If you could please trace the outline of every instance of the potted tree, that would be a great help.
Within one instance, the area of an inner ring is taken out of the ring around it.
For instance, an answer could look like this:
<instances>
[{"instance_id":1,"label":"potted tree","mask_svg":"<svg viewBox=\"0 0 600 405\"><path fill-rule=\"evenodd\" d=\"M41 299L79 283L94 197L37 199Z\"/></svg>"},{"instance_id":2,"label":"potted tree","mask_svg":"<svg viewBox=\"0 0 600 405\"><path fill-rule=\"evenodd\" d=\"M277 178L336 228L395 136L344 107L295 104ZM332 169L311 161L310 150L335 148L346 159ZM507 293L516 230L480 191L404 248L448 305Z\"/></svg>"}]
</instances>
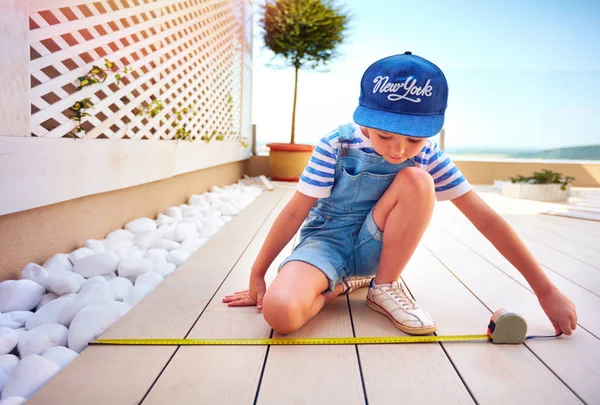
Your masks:
<instances>
[{"instance_id":1,"label":"potted tree","mask_svg":"<svg viewBox=\"0 0 600 405\"><path fill-rule=\"evenodd\" d=\"M260 25L265 46L274 53L275 57L283 60L285 66L292 66L295 70L295 79L290 143L271 143L267 145L270 149L270 175L273 180L298 181L312 153L314 146L295 143L295 128L298 81L298 73L300 69L314 69L319 66L324 65L336 56L336 49L342 42L350 17L330 0L268 0L262 9L262 16L260 20Z\"/></svg>"},{"instance_id":2,"label":"potted tree","mask_svg":"<svg viewBox=\"0 0 600 405\"><path fill-rule=\"evenodd\" d=\"M562 174L554 172L545 169L541 172L534 172L533 176L527 177L520 175L510 178L510 182L503 182L502 187L502 194L510 197L540 201L558 201L567 200L570 195L570 182L575 178L567 176L563 179Z\"/></svg>"}]
</instances>

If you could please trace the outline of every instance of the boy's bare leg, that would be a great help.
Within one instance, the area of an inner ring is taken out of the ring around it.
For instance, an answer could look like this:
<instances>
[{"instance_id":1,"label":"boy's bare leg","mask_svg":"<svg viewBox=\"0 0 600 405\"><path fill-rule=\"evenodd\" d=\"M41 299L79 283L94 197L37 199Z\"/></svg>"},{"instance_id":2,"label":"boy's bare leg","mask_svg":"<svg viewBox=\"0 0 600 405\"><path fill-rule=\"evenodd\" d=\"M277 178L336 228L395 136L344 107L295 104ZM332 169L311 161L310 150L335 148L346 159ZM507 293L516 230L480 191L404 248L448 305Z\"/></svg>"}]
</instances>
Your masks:
<instances>
[{"instance_id":1,"label":"boy's bare leg","mask_svg":"<svg viewBox=\"0 0 600 405\"><path fill-rule=\"evenodd\" d=\"M282 334L288 334L297 330L312 318L329 302L343 292L343 286L339 283L333 292L321 293L329 288L329 282L325 275L317 268L304 262L296 261L291 261L284 266L266 292L263 299L263 312L265 320L274 330Z\"/></svg>"},{"instance_id":2,"label":"boy's bare leg","mask_svg":"<svg viewBox=\"0 0 600 405\"><path fill-rule=\"evenodd\" d=\"M375 222L379 229L383 231L383 248L375 279L375 284L389 284L399 279L401 273L416 249L431 219L435 202L435 190L433 180L427 172L419 168L409 167L400 171L391 185L374 207L373 216Z\"/></svg>"}]
</instances>

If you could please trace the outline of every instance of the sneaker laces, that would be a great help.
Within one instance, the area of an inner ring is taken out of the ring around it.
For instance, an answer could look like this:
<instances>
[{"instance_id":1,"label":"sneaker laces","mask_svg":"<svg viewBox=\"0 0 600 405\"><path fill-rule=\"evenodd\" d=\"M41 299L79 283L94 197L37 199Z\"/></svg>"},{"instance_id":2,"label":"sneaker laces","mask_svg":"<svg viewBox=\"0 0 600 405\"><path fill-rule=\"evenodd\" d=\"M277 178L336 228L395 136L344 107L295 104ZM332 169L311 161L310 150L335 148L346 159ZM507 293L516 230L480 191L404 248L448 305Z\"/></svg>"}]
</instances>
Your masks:
<instances>
[{"instance_id":1,"label":"sneaker laces","mask_svg":"<svg viewBox=\"0 0 600 405\"><path fill-rule=\"evenodd\" d=\"M399 302L404 309L414 310L419 308L417 302L409 295L405 289L403 284L400 282L394 282L391 287L386 287L386 291L398 302Z\"/></svg>"}]
</instances>

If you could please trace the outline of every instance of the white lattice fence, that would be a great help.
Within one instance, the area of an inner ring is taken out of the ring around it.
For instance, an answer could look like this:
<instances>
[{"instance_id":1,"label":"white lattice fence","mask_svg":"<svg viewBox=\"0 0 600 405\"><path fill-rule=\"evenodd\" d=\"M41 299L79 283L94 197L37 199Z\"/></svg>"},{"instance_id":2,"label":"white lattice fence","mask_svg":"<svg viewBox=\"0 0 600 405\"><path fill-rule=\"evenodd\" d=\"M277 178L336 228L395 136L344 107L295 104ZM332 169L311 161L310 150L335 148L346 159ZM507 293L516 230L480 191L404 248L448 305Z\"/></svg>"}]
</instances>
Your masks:
<instances>
[{"instance_id":1,"label":"white lattice fence","mask_svg":"<svg viewBox=\"0 0 600 405\"><path fill-rule=\"evenodd\" d=\"M244 141L251 137L250 111L252 2L248 0L0 0L0 146L0 216L84 196L156 181L207 168L248 159L251 153ZM125 66L135 69L117 85L114 71L104 82L81 88L79 78L87 74L94 65L103 65L105 59L112 60L121 69ZM67 139L77 125L72 119L71 105L86 98L95 104L82 126L86 131L80 140ZM161 100L164 107L153 117L138 114L143 107L151 104L153 100ZM195 142L175 141L177 130L185 123ZM180 122L177 113L190 105L196 114L183 114ZM203 142L201 138L212 138L210 142Z\"/></svg>"},{"instance_id":2,"label":"white lattice fence","mask_svg":"<svg viewBox=\"0 0 600 405\"><path fill-rule=\"evenodd\" d=\"M177 129L185 123L194 140L214 136L239 142L241 135L242 66L243 62L243 4L241 0L120 0L92 2L62 1L68 6L30 11L30 56L29 71L31 75L31 135L55 138L67 136L76 126L69 108L78 101L89 97L94 106L82 128L86 130L85 138L173 139ZM95 65L103 65L105 58L115 62L119 67L128 66L135 71L124 76L120 84L110 75L106 82L79 89L79 79ZM161 100L164 107L155 117L139 116L140 107L149 105L154 100ZM180 122L176 113L189 105L196 112L185 115Z\"/></svg>"}]
</instances>

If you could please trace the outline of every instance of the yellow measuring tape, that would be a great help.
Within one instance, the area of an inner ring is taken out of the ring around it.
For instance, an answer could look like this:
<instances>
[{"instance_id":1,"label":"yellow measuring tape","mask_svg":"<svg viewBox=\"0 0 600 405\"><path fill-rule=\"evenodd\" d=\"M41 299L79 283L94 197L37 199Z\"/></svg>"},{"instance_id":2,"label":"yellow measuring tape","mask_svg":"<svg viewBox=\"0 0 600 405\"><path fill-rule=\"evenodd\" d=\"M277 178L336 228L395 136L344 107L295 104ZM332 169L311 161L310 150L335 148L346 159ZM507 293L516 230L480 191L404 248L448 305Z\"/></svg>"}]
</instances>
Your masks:
<instances>
[{"instance_id":1,"label":"yellow measuring tape","mask_svg":"<svg viewBox=\"0 0 600 405\"><path fill-rule=\"evenodd\" d=\"M263 339L97 339L90 344L107 345L174 345L178 346L189 345L287 345L354 345L377 344L418 343L425 343L449 341L464 341L489 340L488 335L456 335L452 336L396 336L374 337L344 337L322 338L285 338Z\"/></svg>"}]
</instances>

